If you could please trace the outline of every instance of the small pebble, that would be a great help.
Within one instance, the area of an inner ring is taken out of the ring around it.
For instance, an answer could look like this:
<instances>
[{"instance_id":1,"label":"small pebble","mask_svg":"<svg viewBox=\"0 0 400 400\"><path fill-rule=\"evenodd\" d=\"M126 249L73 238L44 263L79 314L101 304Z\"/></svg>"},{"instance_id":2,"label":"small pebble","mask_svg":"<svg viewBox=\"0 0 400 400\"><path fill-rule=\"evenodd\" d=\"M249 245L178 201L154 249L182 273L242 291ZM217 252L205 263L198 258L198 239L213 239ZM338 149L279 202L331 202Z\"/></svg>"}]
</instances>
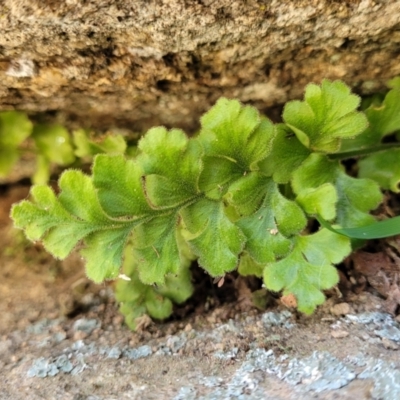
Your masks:
<instances>
[{"instance_id":1,"label":"small pebble","mask_svg":"<svg viewBox=\"0 0 400 400\"><path fill-rule=\"evenodd\" d=\"M340 316L350 314L352 310L351 309L350 305L347 303L340 303L331 307L330 311L332 315Z\"/></svg>"},{"instance_id":2,"label":"small pebble","mask_svg":"<svg viewBox=\"0 0 400 400\"><path fill-rule=\"evenodd\" d=\"M389 350L398 350L399 348L399 347L396 343L389 339L384 337L383 339L382 337L382 343L385 348Z\"/></svg>"},{"instance_id":3,"label":"small pebble","mask_svg":"<svg viewBox=\"0 0 400 400\"><path fill-rule=\"evenodd\" d=\"M120 326L124 323L124 319L123 315L118 315L114 317L113 316L112 323L115 326Z\"/></svg>"},{"instance_id":4,"label":"small pebble","mask_svg":"<svg viewBox=\"0 0 400 400\"><path fill-rule=\"evenodd\" d=\"M359 336L362 340L366 341L370 339L371 338L367 333L363 333Z\"/></svg>"},{"instance_id":5,"label":"small pebble","mask_svg":"<svg viewBox=\"0 0 400 400\"><path fill-rule=\"evenodd\" d=\"M85 332L85 333L89 334L95 329L99 327L100 323L95 319L90 319L83 318L76 320L73 325L73 330L78 332L79 331Z\"/></svg>"},{"instance_id":6,"label":"small pebble","mask_svg":"<svg viewBox=\"0 0 400 400\"><path fill-rule=\"evenodd\" d=\"M122 350L121 349L117 347L110 348L107 354L107 358L115 359L119 359L120 358L122 354Z\"/></svg>"},{"instance_id":7,"label":"small pebble","mask_svg":"<svg viewBox=\"0 0 400 400\"><path fill-rule=\"evenodd\" d=\"M344 330L333 330L335 331L331 331L331 336L334 338L338 339L347 337L349 334L349 332Z\"/></svg>"},{"instance_id":8,"label":"small pebble","mask_svg":"<svg viewBox=\"0 0 400 400\"><path fill-rule=\"evenodd\" d=\"M17 363L15 362L19 361L19 357L15 355L12 355L10 359L10 361L13 363Z\"/></svg>"},{"instance_id":9,"label":"small pebble","mask_svg":"<svg viewBox=\"0 0 400 400\"><path fill-rule=\"evenodd\" d=\"M77 331L73 333L72 339L75 341L86 339L85 338L89 335L85 332L81 331Z\"/></svg>"}]
</instances>

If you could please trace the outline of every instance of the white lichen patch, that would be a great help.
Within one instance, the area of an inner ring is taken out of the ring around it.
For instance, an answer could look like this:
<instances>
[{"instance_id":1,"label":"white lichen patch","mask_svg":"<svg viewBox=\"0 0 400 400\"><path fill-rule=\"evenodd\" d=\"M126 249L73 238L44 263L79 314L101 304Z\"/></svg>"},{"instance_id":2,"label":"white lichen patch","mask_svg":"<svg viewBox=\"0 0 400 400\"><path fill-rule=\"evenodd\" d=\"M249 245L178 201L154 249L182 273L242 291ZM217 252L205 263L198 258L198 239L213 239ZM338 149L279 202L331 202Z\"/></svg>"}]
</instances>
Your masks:
<instances>
[{"instance_id":1,"label":"white lichen patch","mask_svg":"<svg viewBox=\"0 0 400 400\"><path fill-rule=\"evenodd\" d=\"M32 77L35 75L35 65L33 61L29 59L21 58L19 58L11 61L9 67L6 72L6 75L13 77L19 78Z\"/></svg>"},{"instance_id":2,"label":"white lichen patch","mask_svg":"<svg viewBox=\"0 0 400 400\"><path fill-rule=\"evenodd\" d=\"M146 46L144 47L129 47L128 49L129 53L135 56L142 58L150 58L161 59L163 55L162 51L156 48Z\"/></svg>"}]
</instances>

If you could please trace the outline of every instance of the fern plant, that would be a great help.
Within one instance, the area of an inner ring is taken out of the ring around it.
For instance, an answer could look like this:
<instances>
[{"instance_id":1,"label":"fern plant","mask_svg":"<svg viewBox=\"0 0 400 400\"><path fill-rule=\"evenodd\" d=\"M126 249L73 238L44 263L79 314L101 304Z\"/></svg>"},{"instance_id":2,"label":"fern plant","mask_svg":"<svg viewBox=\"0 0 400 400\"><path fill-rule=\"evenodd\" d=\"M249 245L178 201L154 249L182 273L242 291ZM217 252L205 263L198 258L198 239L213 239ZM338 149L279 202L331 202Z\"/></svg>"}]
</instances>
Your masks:
<instances>
[{"instance_id":1,"label":"fern plant","mask_svg":"<svg viewBox=\"0 0 400 400\"><path fill-rule=\"evenodd\" d=\"M200 266L213 277L221 277L236 268L240 274L260 276L269 290L294 295L299 311L311 314L325 299L323 291L337 284L338 275L334 265L340 263L351 251L351 240L333 229L330 224L339 225L344 232L348 227L362 227L376 221L370 212L380 204L382 197L380 186L397 191L400 178L397 143L390 148L364 158L360 165L360 177L350 176L341 163L341 159L367 153L385 137L400 130L400 90L396 86L380 105L372 104L365 112L357 111L360 101L343 82L324 80L320 86L313 84L307 85L304 101L291 101L284 107L283 123L276 125L249 106L243 106L239 101L222 98L201 119L200 134L189 138L182 130L159 127L149 130L139 142L136 154L131 160L120 154L99 154L95 156L90 177L77 170L67 170L59 179L59 196L48 186L38 185L31 189L32 199L23 201L12 208L12 216L16 226L23 229L29 239L42 241L45 248L56 257L64 258L82 241L84 246L80 251L86 262L87 276L96 282L124 277L117 282L116 295L129 325L135 329L135 319L145 313L162 320L172 313L172 302L184 302L193 292L189 268L192 260L197 259ZM383 162L388 153L393 161L393 169L381 176L375 172L375 165ZM320 218L325 225L316 232L309 232L308 221Z\"/></svg>"},{"instance_id":2,"label":"fern plant","mask_svg":"<svg viewBox=\"0 0 400 400\"><path fill-rule=\"evenodd\" d=\"M121 134L107 135L100 139L91 139L89 131L81 129L74 131L72 141L67 129L60 125L33 124L24 112L15 111L0 112L0 179L8 176L20 158L29 153L36 159L36 169L32 177L32 182L36 184L43 184L48 183L53 166L65 167L73 165L81 166L83 162L92 159L94 155L101 153L123 153L127 151L127 144Z\"/></svg>"}]
</instances>

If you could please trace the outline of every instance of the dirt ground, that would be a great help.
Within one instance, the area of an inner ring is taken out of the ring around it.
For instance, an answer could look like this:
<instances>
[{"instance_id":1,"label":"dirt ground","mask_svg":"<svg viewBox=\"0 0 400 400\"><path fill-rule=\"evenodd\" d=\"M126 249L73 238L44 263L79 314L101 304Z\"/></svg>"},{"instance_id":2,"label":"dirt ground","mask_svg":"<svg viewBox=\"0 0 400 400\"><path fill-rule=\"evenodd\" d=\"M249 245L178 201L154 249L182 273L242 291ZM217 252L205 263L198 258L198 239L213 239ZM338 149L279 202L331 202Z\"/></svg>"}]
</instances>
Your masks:
<instances>
[{"instance_id":1,"label":"dirt ground","mask_svg":"<svg viewBox=\"0 0 400 400\"><path fill-rule=\"evenodd\" d=\"M341 285L327 294L328 300L314 315L307 317L289 309L276 298L263 313L254 308L241 284L236 284L235 301L225 302L218 298L218 286L202 297L198 297L190 312L176 314L169 322L157 323L143 317L139 332L131 332L124 324L109 285L95 285L86 280L80 259L75 254L63 262L55 260L37 244L29 244L20 232L12 228L8 215L11 204L27 196L29 187L18 185L1 189L0 198L0 399L63 399L80 400L143 399L328 399L398 399L397 375L393 376L393 386L385 392L383 381L378 379L379 373L387 369L386 377L399 371L400 326L397 320L398 303L397 271L400 267L397 247L400 242L393 239L387 251L368 252L366 248L341 267Z\"/></svg>"}]
</instances>

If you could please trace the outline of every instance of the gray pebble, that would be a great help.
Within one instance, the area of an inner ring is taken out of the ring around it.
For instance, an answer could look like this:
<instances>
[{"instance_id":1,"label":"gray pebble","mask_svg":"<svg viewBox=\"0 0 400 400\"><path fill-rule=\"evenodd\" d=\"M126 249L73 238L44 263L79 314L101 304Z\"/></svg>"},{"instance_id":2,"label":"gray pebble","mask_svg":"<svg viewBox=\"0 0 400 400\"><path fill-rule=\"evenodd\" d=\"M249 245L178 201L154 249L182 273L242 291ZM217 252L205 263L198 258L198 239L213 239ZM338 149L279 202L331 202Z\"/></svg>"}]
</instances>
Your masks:
<instances>
[{"instance_id":1,"label":"gray pebble","mask_svg":"<svg viewBox=\"0 0 400 400\"><path fill-rule=\"evenodd\" d=\"M128 358L132 360L135 360L140 358L144 358L149 356L152 354L152 350L150 346L146 345L137 348L131 349L127 349L123 351L123 355Z\"/></svg>"},{"instance_id":2,"label":"gray pebble","mask_svg":"<svg viewBox=\"0 0 400 400\"><path fill-rule=\"evenodd\" d=\"M94 319L90 319L82 318L77 320L76 320L73 325L73 330L76 331L81 331L86 333L89 334L95 329L99 327L100 327L101 323L98 320Z\"/></svg>"}]
</instances>

